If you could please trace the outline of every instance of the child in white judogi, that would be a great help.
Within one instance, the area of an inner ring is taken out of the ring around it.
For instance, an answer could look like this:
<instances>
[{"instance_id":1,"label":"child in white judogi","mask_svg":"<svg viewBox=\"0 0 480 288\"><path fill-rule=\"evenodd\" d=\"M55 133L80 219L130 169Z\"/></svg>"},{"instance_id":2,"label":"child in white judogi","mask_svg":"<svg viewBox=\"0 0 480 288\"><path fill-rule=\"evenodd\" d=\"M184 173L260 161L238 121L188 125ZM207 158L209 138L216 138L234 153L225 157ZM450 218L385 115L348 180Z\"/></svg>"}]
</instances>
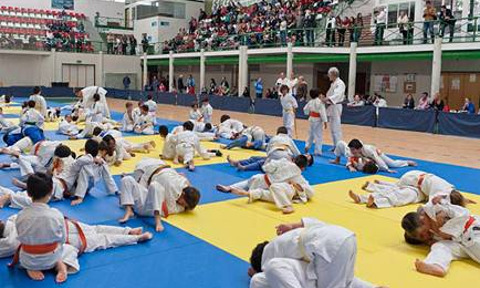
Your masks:
<instances>
[{"instance_id":1,"label":"child in white judogi","mask_svg":"<svg viewBox=\"0 0 480 288\"><path fill-rule=\"evenodd\" d=\"M258 244L252 253L250 260L250 266L248 273L252 278L250 284L250 288L275 288L280 287L303 288L338 287L361 288L371 288L375 286L354 276L354 270L357 251L356 235L351 231L342 227L325 223L312 218L302 218L301 222L281 225L276 228L278 236L271 241Z\"/></svg>"},{"instance_id":2,"label":"child in white judogi","mask_svg":"<svg viewBox=\"0 0 480 288\"><path fill-rule=\"evenodd\" d=\"M106 99L107 90L101 87L97 86L88 86L90 87L85 87L85 88L76 92L76 96L82 99L83 99L83 105L84 109L93 109L93 105L95 101L94 96L95 98L95 94L98 94L99 98L99 103L100 101L105 110L104 116L107 118L111 117L110 113Z\"/></svg>"},{"instance_id":3,"label":"child in white judogi","mask_svg":"<svg viewBox=\"0 0 480 288\"><path fill-rule=\"evenodd\" d=\"M212 107L209 103L209 101L208 97L207 97L202 100L201 113L203 118L203 122L206 123L212 123L213 108Z\"/></svg>"},{"instance_id":4,"label":"child in white judogi","mask_svg":"<svg viewBox=\"0 0 480 288\"><path fill-rule=\"evenodd\" d=\"M123 136L122 132L118 131L119 130L111 129L113 130L103 131L97 136L107 142L113 140L115 143L115 151L119 161L128 160L135 156L135 153L148 153L153 150L156 146L155 141L151 141L142 143L136 143L126 140ZM109 135L112 137L105 137Z\"/></svg>"},{"instance_id":5,"label":"child in white judogi","mask_svg":"<svg viewBox=\"0 0 480 288\"><path fill-rule=\"evenodd\" d=\"M34 86L33 94L29 97L29 101L34 101L35 103L34 108L44 117L48 116L47 115L47 103L45 99L41 94L41 90L40 87L36 86L35 88Z\"/></svg>"},{"instance_id":6,"label":"child in white judogi","mask_svg":"<svg viewBox=\"0 0 480 288\"><path fill-rule=\"evenodd\" d=\"M75 139L90 138L97 135L94 135L94 131L97 130L102 131L106 131L113 130L115 126L110 123L87 122L86 122L84 128L79 134L71 136L70 139Z\"/></svg>"},{"instance_id":7,"label":"child in white judogi","mask_svg":"<svg viewBox=\"0 0 480 288\"><path fill-rule=\"evenodd\" d=\"M162 149L162 153L160 154L160 158L163 160L173 160L176 154L176 151L177 139L173 133L169 133L168 128L167 126L163 125L162 124L159 128L159 133L160 137L164 139L164 141ZM183 125L182 127L182 132L183 130Z\"/></svg>"},{"instance_id":8,"label":"child in white judogi","mask_svg":"<svg viewBox=\"0 0 480 288\"><path fill-rule=\"evenodd\" d=\"M45 120L47 122L54 122L59 118L60 114L60 108L48 108L46 113Z\"/></svg>"},{"instance_id":9,"label":"child in white judogi","mask_svg":"<svg viewBox=\"0 0 480 288\"><path fill-rule=\"evenodd\" d=\"M81 204L83 201L89 189L89 182L91 179L95 183L102 179L105 183L108 195L115 195L118 191L117 186L109 170L108 166L103 159L97 157L99 149L99 143L92 139L88 139L85 144L85 154L77 158L71 167L69 173L65 177L64 181L70 194L76 197L71 203L72 206Z\"/></svg>"},{"instance_id":10,"label":"child in white judogi","mask_svg":"<svg viewBox=\"0 0 480 288\"><path fill-rule=\"evenodd\" d=\"M227 145L221 147L224 149L231 149L237 147L248 149L261 150L265 148L266 142L266 136L264 130L259 126L254 125L244 129L238 137Z\"/></svg>"},{"instance_id":11,"label":"child in white judogi","mask_svg":"<svg viewBox=\"0 0 480 288\"><path fill-rule=\"evenodd\" d=\"M20 126L23 127L30 125L32 126L36 126L42 129L44 124L45 119L43 115L33 107L35 107L35 102L33 101L29 101L28 104L28 109L23 114L20 118Z\"/></svg>"},{"instance_id":12,"label":"child in white judogi","mask_svg":"<svg viewBox=\"0 0 480 288\"><path fill-rule=\"evenodd\" d=\"M216 154L209 153L206 149L201 146L199 138L193 131L187 130L179 133L175 136L177 145L176 146L176 154L174 159L174 163L179 163L179 159L191 172L195 169L194 162L195 153L197 152L204 160L208 160Z\"/></svg>"},{"instance_id":13,"label":"child in white judogi","mask_svg":"<svg viewBox=\"0 0 480 288\"><path fill-rule=\"evenodd\" d=\"M298 107L298 104L296 100L292 95L288 86L283 84L280 88L280 100L282 107L283 126L287 128L288 134L291 138L293 135L295 123L295 112Z\"/></svg>"},{"instance_id":14,"label":"child in white judogi","mask_svg":"<svg viewBox=\"0 0 480 288\"><path fill-rule=\"evenodd\" d=\"M200 122L196 122L192 120L188 120L187 122L192 124L193 129L192 131L199 137L200 141L213 141L217 139L216 133L215 132L211 132L209 131L213 131L212 125L209 123ZM172 131L171 130L171 134L176 135L181 132L185 131L184 126L185 122L184 124L174 127Z\"/></svg>"},{"instance_id":15,"label":"child in white judogi","mask_svg":"<svg viewBox=\"0 0 480 288\"><path fill-rule=\"evenodd\" d=\"M308 120L309 122L309 135L305 145L305 152L306 154L314 143L315 143L314 155L320 156L322 154L323 138L323 129L326 129L327 125L327 117L326 112L325 105L320 98L319 99L320 94L318 89L312 89L310 92L310 96L312 99L305 105L304 109L304 114L309 116Z\"/></svg>"},{"instance_id":16,"label":"child in white judogi","mask_svg":"<svg viewBox=\"0 0 480 288\"><path fill-rule=\"evenodd\" d=\"M107 109L105 104L100 101L100 97L97 93L93 96L94 102L90 108L87 108L86 115L86 122L91 122L104 123L104 121Z\"/></svg>"},{"instance_id":17,"label":"child in white judogi","mask_svg":"<svg viewBox=\"0 0 480 288\"><path fill-rule=\"evenodd\" d=\"M198 106L198 104L199 103L196 102L192 103L191 108L189 112L189 120L198 121L203 121L203 118L202 113Z\"/></svg>"},{"instance_id":18,"label":"child in white judogi","mask_svg":"<svg viewBox=\"0 0 480 288\"><path fill-rule=\"evenodd\" d=\"M154 133L154 121L153 117L149 114L149 109L147 105L143 105L141 108L141 112L140 116L137 117L136 120L134 127L134 132L138 134L153 135Z\"/></svg>"},{"instance_id":19,"label":"child in white judogi","mask_svg":"<svg viewBox=\"0 0 480 288\"><path fill-rule=\"evenodd\" d=\"M80 132L78 127L74 122L74 117L77 121L79 119L75 116L73 117L70 115L66 115L63 120L59 123L58 129L58 133L63 135L72 136L78 135Z\"/></svg>"},{"instance_id":20,"label":"child in white judogi","mask_svg":"<svg viewBox=\"0 0 480 288\"><path fill-rule=\"evenodd\" d=\"M7 133L17 128L19 127L10 121L6 120L3 113L3 109L4 108L0 107L0 132L5 133Z\"/></svg>"},{"instance_id":21,"label":"child in white judogi","mask_svg":"<svg viewBox=\"0 0 480 288\"><path fill-rule=\"evenodd\" d=\"M33 202L31 206L25 208L19 212L15 224L18 235L17 238L20 243L20 248L13 258L12 266L18 261L22 267L26 269L29 277L35 280L44 280L43 270L47 270L55 268L57 272L56 280L59 284L67 280L67 267L62 261L62 256L64 252L63 245L66 240L66 230L64 217L62 213L56 209L50 208L47 204L51 197L52 191L52 182L51 177L42 173L38 173L30 176L27 182L27 191Z\"/></svg>"},{"instance_id":22,"label":"child in white judogi","mask_svg":"<svg viewBox=\"0 0 480 288\"><path fill-rule=\"evenodd\" d=\"M417 166L416 162L409 160L395 160L391 158L372 145L363 144L360 140L356 139L352 139L348 144L343 141L339 141L336 146L334 152L336 159L330 162L334 164L339 164L341 156L343 156L348 158L353 157L363 157L368 158L374 161L377 165L381 171L385 171L391 173L397 173L389 168L394 168L412 166ZM356 171L354 166L351 165L346 167L352 172Z\"/></svg>"},{"instance_id":23,"label":"child in white judogi","mask_svg":"<svg viewBox=\"0 0 480 288\"><path fill-rule=\"evenodd\" d=\"M134 172L134 176L126 176L122 178L121 187L121 204L126 210L124 217L119 221L123 223L127 221L133 216L135 212L143 216L154 216L155 218L157 232L163 231L163 226L161 222L161 217L167 218L169 214L175 214L194 209L199 201L200 195L198 190L190 186L188 179L171 168L162 160L150 158L143 158L137 165Z\"/></svg>"},{"instance_id":24,"label":"child in white judogi","mask_svg":"<svg viewBox=\"0 0 480 288\"><path fill-rule=\"evenodd\" d=\"M153 102L153 95L148 95L147 98L148 100L143 104L146 105L147 105L149 109L148 115L150 115L153 120L154 125L156 125L156 120L157 104L154 100Z\"/></svg>"},{"instance_id":25,"label":"child in white judogi","mask_svg":"<svg viewBox=\"0 0 480 288\"><path fill-rule=\"evenodd\" d=\"M144 232L141 227L135 228L100 225L90 225L69 219L65 219L66 226L68 226L66 236L68 240L68 248L64 245L64 252L62 256L62 260L68 267L68 274L78 273L80 269L78 258L82 253L89 253L97 250L101 250L136 244L142 242L149 240L154 237L150 232ZM3 224L4 230L3 236L0 234L0 258L12 257L21 243L17 240L17 233L15 223L18 215L12 215L4 222L0 221L0 228Z\"/></svg>"},{"instance_id":26,"label":"child in white judogi","mask_svg":"<svg viewBox=\"0 0 480 288\"><path fill-rule=\"evenodd\" d=\"M230 116L225 114L221 116L220 125L219 123L217 134L221 137L226 139L230 139L234 138L240 133L244 130L245 127L244 127L243 123L238 120L234 119L231 119Z\"/></svg>"},{"instance_id":27,"label":"child in white judogi","mask_svg":"<svg viewBox=\"0 0 480 288\"><path fill-rule=\"evenodd\" d=\"M448 197L452 204L461 206L465 206L472 201L463 197L461 193L458 192L454 186L436 175L417 170L413 170L406 173L395 183L383 181L367 182L363 187L366 191L371 192L369 195L358 195L350 191L348 195L357 203L366 203L368 208L380 208L397 207L415 203L427 202L440 195Z\"/></svg>"},{"instance_id":28,"label":"child in white judogi","mask_svg":"<svg viewBox=\"0 0 480 288\"><path fill-rule=\"evenodd\" d=\"M131 102L127 102L126 105L126 111L122 119L122 122L121 131L126 132L133 132L136 119L135 120L135 115L133 112L133 105Z\"/></svg>"},{"instance_id":29,"label":"child in white judogi","mask_svg":"<svg viewBox=\"0 0 480 288\"><path fill-rule=\"evenodd\" d=\"M306 179L302 176L302 172L308 164L307 159L304 155L296 156L295 163L284 158L279 160L273 160L261 167L265 173L252 176L251 178L229 186L218 185L217 188L220 192L231 193L237 195L249 197L249 203L258 200L262 200L272 202L285 214L289 214L294 212L293 206L293 202L306 203L314 196L314 191Z\"/></svg>"}]
</instances>

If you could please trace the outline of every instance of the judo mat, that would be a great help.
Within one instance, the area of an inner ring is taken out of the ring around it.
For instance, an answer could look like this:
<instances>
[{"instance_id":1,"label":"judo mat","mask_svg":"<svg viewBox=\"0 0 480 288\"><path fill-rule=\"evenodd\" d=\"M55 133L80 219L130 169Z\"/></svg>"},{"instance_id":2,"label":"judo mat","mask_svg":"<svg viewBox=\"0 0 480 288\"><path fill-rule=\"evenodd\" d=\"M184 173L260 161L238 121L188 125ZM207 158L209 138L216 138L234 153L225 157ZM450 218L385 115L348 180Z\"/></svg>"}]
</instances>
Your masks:
<instances>
[{"instance_id":1,"label":"judo mat","mask_svg":"<svg viewBox=\"0 0 480 288\"><path fill-rule=\"evenodd\" d=\"M70 276L64 287L197 287L201 288L222 287L249 287L249 279L247 275L248 261L252 249L259 242L271 239L275 236L275 226L281 223L298 221L303 217L314 217L326 222L343 226L355 232L358 240L358 253L356 263L356 276L375 284L388 286L392 288L415 287L474 287L468 284L477 282L480 265L470 261L458 261L452 264L448 275L443 279L417 273L414 268L414 260L426 258L429 248L409 246L404 242L400 221L405 213L415 210L418 205L386 209L369 209L362 205L354 204L347 194L350 189L360 194L363 183L376 179L394 181L411 168L400 168L397 174L367 176L361 173L349 173L345 167L328 163L334 156L326 144L323 157L315 157L315 164L304 172L304 176L314 187L316 195L308 204L294 204L295 213L288 215L281 214L272 203L258 202L248 204L247 199L215 191L215 184L230 184L249 178L258 172L239 172L225 162L227 154L235 160L265 154L261 152L241 149L225 150L223 157L215 157L210 160L196 159L196 171L190 172L178 165L173 166L188 177L191 183L201 191L200 205L193 211L184 214L168 216L163 233L155 233L151 242L85 254L80 257L81 272ZM119 225L116 220L124 214L119 206L117 197L106 195L103 183L92 189L81 206L71 207L69 201L50 203L54 207L60 209L66 216L91 224ZM480 170L476 169L415 159L419 165L416 169L434 173L454 184L470 198L480 203L480 188L477 183L480 175ZM41 282L30 281L23 270L6 268L9 259L0 259L0 287L53 287L53 273L47 273L47 278ZM157 148L149 154L138 154L118 167L110 167L116 182L120 184L121 174L131 173L138 161L144 157L158 157L164 141L158 135L146 136L126 134L124 139L138 143L155 141ZM70 140L55 132L58 123L48 123L44 128L47 139L63 141L79 154L85 140ZM12 188L11 179L19 176L19 170L0 170L0 185ZM127 224L131 227L140 226L153 233L153 218L136 217ZM7 207L0 210L0 219L4 219L18 211ZM10 107L3 112L13 121L18 107ZM221 143L201 142L206 148L215 149L227 141L222 139ZM180 123L174 121L158 119L158 123L172 128ZM480 215L480 204L468 206L473 214ZM112 119L121 120L122 113L112 111ZM1 155L0 162L10 161L9 157ZM305 143L297 141L298 146L302 150Z\"/></svg>"}]
</instances>

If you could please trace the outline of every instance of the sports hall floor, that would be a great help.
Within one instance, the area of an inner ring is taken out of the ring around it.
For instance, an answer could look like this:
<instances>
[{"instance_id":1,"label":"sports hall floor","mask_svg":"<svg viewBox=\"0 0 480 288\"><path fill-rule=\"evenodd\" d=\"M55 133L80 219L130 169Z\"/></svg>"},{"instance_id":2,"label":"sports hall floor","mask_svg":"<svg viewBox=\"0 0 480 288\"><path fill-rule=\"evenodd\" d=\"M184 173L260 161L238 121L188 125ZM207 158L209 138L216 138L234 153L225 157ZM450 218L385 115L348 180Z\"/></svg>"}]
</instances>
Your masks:
<instances>
[{"instance_id":1,"label":"sports hall floor","mask_svg":"<svg viewBox=\"0 0 480 288\"><path fill-rule=\"evenodd\" d=\"M249 286L247 271L250 252L257 243L274 237L276 225L285 222L297 221L304 216L314 217L327 222L344 226L356 232L358 243L356 275L373 283L394 288L421 288L474 287L478 281L479 265L471 261L456 262L451 267L449 274L442 279L417 273L414 269L414 259L426 257L427 248L412 247L404 243L399 221L405 213L416 209L416 205L399 208L372 210L353 203L347 196L349 188L359 192L362 183L376 179L394 180L410 169L402 167L397 174L369 176L359 173L350 173L342 166L335 166L327 162L335 156L330 152L331 146L324 145L324 157L316 157L314 166L308 169L304 174L316 190L316 197L306 205L295 205L296 212L287 216L281 214L272 204L259 202L247 204L247 199L215 192L215 184L230 184L247 178L255 173L238 172L226 163L226 155L239 159L264 153L242 150L225 151L224 157L205 161L198 159L196 172L190 172L178 167L202 193L200 204L192 213L169 216L164 232L154 235L154 240L144 244L102 251L82 255L80 259L81 272L70 276L64 287L185 287L211 288L218 287L244 288ZM480 203L479 140L465 138L344 125L344 140L356 137L373 144L395 157L408 157L418 161L418 169L434 173L445 178L466 193L477 194L468 196ZM103 185L97 185L82 205L72 208L67 201L52 204L67 216L91 224L107 224L116 225L123 212L116 197L106 195ZM0 287L51 287L55 285L51 272L43 282L35 282L28 279L24 271L5 267L10 259L0 259ZM232 112L228 113L248 125L260 125L271 135L281 123L281 118ZM162 105L158 109L159 123L173 127L188 117L188 108ZM46 124L45 132L48 139L62 141L78 152L85 140L70 141L55 133L58 123ZM111 169L118 184L122 173L131 173L139 159L148 155L137 154L136 158L125 162L123 166ZM147 157L157 157L163 144L159 136L140 136L126 135L131 141L138 142L153 140L157 142L157 149ZM113 119L121 119L125 101L109 99ZM141 226L153 232L153 218L136 218L129 222L128 226ZM18 175L19 171L0 171L0 185L11 187L11 178ZM14 105L4 109L5 116L17 122L20 107ZM307 121L298 120L298 139L304 139L307 132ZM0 209L0 220L18 211L9 208ZM473 214L480 215L480 204L469 206ZM203 143L208 148L218 147L220 143ZM214 111L214 120L218 120L223 111ZM324 133L326 144L331 143L327 129ZM49 99L49 106L58 106L62 104ZM299 148L303 150L304 141L297 141ZM0 161L8 161L8 157L1 155Z\"/></svg>"}]
</instances>

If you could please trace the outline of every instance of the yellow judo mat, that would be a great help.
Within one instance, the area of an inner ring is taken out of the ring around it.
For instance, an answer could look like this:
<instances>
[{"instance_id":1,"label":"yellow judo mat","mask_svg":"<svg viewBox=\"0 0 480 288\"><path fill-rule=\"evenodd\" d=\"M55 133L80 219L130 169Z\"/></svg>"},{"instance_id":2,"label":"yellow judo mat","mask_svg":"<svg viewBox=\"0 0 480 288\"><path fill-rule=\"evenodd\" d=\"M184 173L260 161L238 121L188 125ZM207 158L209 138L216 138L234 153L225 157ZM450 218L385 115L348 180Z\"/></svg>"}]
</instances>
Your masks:
<instances>
[{"instance_id":1,"label":"yellow judo mat","mask_svg":"<svg viewBox=\"0 0 480 288\"><path fill-rule=\"evenodd\" d=\"M480 265L471 261L458 261L453 263L447 276L443 279L421 274L415 271L414 260L425 258L428 252L427 247L413 247L404 242L400 220L407 212L414 211L418 205L385 209L370 209L354 203L347 195L348 190L353 188L359 193L363 183L377 179L392 181L396 179L382 176L369 176L355 179L339 181L314 186L316 194L312 202L294 205L295 213L284 216L272 203L256 202L249 204L245 198L202 205L191 213L168 217L168 222L248 262L251 251L257 243L271 239L275 236L275 226L281 223L298 221L302 217L314 217L326 222L343 226L355 232L358 240L358 251L356 267L356 275L375 284L388 286L392 288L417 288L424 287L447 288L460 287L458 283L472 283L473 286L460 286L465 287L477 287ZM467 207L475 214L480 215L480 205L471 205ZM480 202L480 196L469 194L467 196Z\"/></svg>"}]
</instances>

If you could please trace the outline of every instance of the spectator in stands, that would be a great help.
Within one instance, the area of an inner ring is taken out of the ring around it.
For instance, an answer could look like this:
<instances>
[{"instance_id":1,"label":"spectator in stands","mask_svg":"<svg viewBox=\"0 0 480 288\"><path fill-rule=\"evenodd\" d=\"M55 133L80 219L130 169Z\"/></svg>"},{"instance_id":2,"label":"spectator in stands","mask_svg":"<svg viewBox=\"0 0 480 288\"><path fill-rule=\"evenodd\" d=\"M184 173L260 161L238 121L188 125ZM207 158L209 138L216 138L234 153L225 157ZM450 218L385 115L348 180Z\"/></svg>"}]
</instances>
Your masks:
<instances>
[{"instance_id":1,"label":"spectator in stands","mask_svg":"<svg viewBox=\"0 0 480 288\"><path fill-rule=\"evenodd\" d=\"M364 24L363 21L363 17L361 13L358 13L356 19L355 17L354 26L353 42L359 42L360 40L363 29ZM353 21L352 22L353 24Z\"/></svg>"},{"instance_id":2,"label":"spectator in stands","mask_svg":"<svg viewBox=\"0 0 480 288\"><path fill-rule=\"evenodd\" d=\"M365 103L361 96L359 94L355 94L354 97L353 101L348 103L347 106L350 107L354 107L365 106Z\"/></svg>"},{"instance_id":3,"label":"spectator in stands","mask_svg":"<svg viewBox=\"0 0 480 288\"><path fill-rule=\"evenodd\" d=\"M408 93L406 97L403 104L403 108L410 109L414 109L415 107L415 101L412 95L412 94Z\"/></svg>"},{"instance_id":4,"label":"spectator in stands","mask_svg":"<svg viewBox=\"0 0 480 288\"><path fill-rule=\"evenodd\" d=\"M137 41L135 37L133 36L135 35L130 35L129 39L130 51L130 55L136 55Z\"/></svg>"},{"instance_id":5,"label":"spectator in stands","mask_svg":"<svg viewBox=\"0 0 480 288\"><path fill-rule=\"evenodd\" d=\"M309 8L305 12L304 22L303 27L304 25L305 30L307 45L308 46L313 46L315 40L314 29L316 26L316 21L315 16Z\"/></svg>"},{"instance_id":6,"label":"spectator in stands","mask_svg":"<svg viewBox=\"0 0 480 288\"><path fill-rule=\"evenodd\" d=\"M451 110L449 105L448 103L448 99L446 98L444 98L444 102L445 104L443 110L443 112L450 112L450 110Z\"/></svg>"},{"instance_id":7,"label":"spectator in stands","mask_svg":"<svg viewBox=\"0 0 480 288\"><path fill-rule=\"evenodd\" d=\"M195 94L195 81L192 75L193 74L190 74L187 80L187 93L190 94Z\"/></svg>"},{"instance_id":8,"label":"spectator in stands","mask_svg":"<svg viewBox=\"0 0 480 288\"><path fill-rule=\"evenodd\" d=\"M387 101L380 95L376 94L376 97L374 102L373 103L374 106L378 108L385 107L387 107Z\"/></svg>"},{"instance_id":9,"label":"spectator in stands","mask_svg":"<svg viewBox=\"0 0 480 288\"><path fill-rule=\"evenodd\" d=\"M121 51L123 55L127 55L128 40L127 35L123 35L121 38Z\"/></svg>"},{"instance_id":10,"label":"spectator in stands","mask_svg":"<svg viewBox=\"0 0 480 288\"><path fill-rule=\"evenodd\" d=\"M147 53L148 52L149 42L148 38L146 33L143 33L143 38L141 42L142 43L143 53Z\"/></svg>"},{"instance_id":11,"label":"spectator in stands","mask_svg":"<svg viewBox=\"0 0 480 288\"><path fill-rule=\"evenodd\" d=\"M167 87L163 81L161 82L160 83L158 87L158 91L161 92L165 92L167 91Z\"/></svg>"},{"instance_id":12,"label":"spectator in stands","mask_svg":"<svg viewBox=\"0 0 480 288\"><path fill-rule=\"evenodd\" d=\"M255 88L256 98L262 98L263 94L263 82L261 77L259 77L255 83Z\"/></svg>"},{"instance_id":13,"label":"spectator in stands","mask_svg":"<svg viewBox=\"0 0 480 288\"><path fill-rule=\"evenodd\" d=\"M250 91L248 87L246 85L246 88L245 86L242 94L242 97L246 97L251 98Z\"/></svg>"},{"instance_id":14,"label":"spectator in stands","mask_svg":"<svg viewBox=\"0 0 480 288\"><path fill-rule=\"evenodd\" d=\"M440 27L439 36L443 38L444 36L446 27L448 27L449 31L449 42L453 41L454 32L455 28L455 23L456 21L453 15L451 10L449 9L444 5L442 5L441 8L441 12L439 13Z\"/></svg>"},{"instance_id":15,"label":"spectator in stands","mask_svg":"<svg viewBox=\"0 0 480 288\"><path fill-rule=\"evenodd\" d=\"M432 44L434 41L434 21L437 19L436 10L433 6L431 1L427 0L426 3L426 7L424 8L423 19L424 17L423 32L423 37L424 35L423 43L427 45L428 39L428 34L430 33Z\"/></svg>"},{"instance_id":16,"label":"spectator in stands","mask_svg":"<svg viewBox=\"0 0 480 288\"><path fill-rule=\"evenodd\" d=\"M385 9L384 7L379 7L374 13L375 34L375 40L374 45L381 45L383 44L384 36L384 31L386 27L386 23L387 19Z\"/></svg>"},{"instance_id":17,"label":"spectator in stands","mask_svg":"<svg viewBox=\"0 0 480 288\"><path fill-rule=\"evenodd\" d=\"M465 98L465 103L462 108L461 111L469 114L475 114L475 106L471 100L472 99L468 98L469 97Z\"/></svg>"},{"instance_id":18,"label":"spectator in stands","mask_svg":"<svg viewBox=\"0 0 480 288\"><path fill-rule=\"evenodd\" d=\"M159 88L160 83L156 75L154 75L151 83L152 90L156 92L160 89Z\"/></svg>"},{"instance_id":19,"label":"spectator in stands","mask_svg":"<svg viewBox=\"0 0 480 288\"><path fill-rule=\"evenodd\" d=\"M348 17L346 17L342 20L343 19L339 16L336 17L338 39L338 43L337 41L339 47L343 47L344 45L345 40L345 36L348 26L349 28L349 23L350 21Z\"/></svg>"},{"instance_id":20,"label":"spectator in stands","mask_svg":"<svg viewBox=\"0 0 480 288\"><path fill-rule=\"evenodd\" d=\"M296 96L299 101L306 101L308 90L308 84L305 80L303 76L299 76L298 78L298 82L296 92Z\"/></svg>"},{"instance_id":21,"label":"spectator in stands","mask_svg":"<svg viewBox=\"0 0 480 288\"><path fill-rule=\"evenodd\" d=\"M220 92L219 94L224 96L228 95L230 91L230 87L228 81L227 81L225 76L223 76L221 81L220 83L219 92Z\"/></svg>"},{"instance_id":22,"label":"spectator in stands","mask_svg":"<svg viewBox=\"0 0 480 288\"><path fill-rule=\"evenodd\" d=\"M438 111L443 111L445 104L444 106L444 102L440 97L440 93L436 93L433 100L430 105L430 108L434 109Z\"/></svg>"},{"instance_id":23,"label":"spectator in stands","mask_svg":"<svg viewBox=\"0 0 480 288\"><path fill-rule=\"evenodd\" d=\"M416 108L418 110L427 110L429 107L429 96L427 92L423 92L421 97L418 102L418 104Z\"/></svg>"},{"instance_id":24,"label":"spectator in stands","mask_svg":"<svg viewBox=\"0 0 480 288\"><path fill-rule=\"evenodd\" d=\"M114 54L114 48L115 38L112 34L108 33L106 38L107 42L107 54Z\"/></svg>"},{"instance_id":25,"label":"spectator in stands","mask_svg":"<svg viewBox=\"0 0 480 288\"><path fill-rule=\"evenodd\" d=\"M177 89L178 93L185 93L185 88L186 88L183 80L183 76L184 75L180 74L177 80Z\"/></svg>"},{"instance_id":26,"label":"spectator in stands","mask_svg":"<svg viewBox=\"0 0 480 288\"><path fill-rule=\"evenodd\" d=\"M208 93L211 94L218 94L217 91L217 86L216 82L214 78L211 78L210 84L209 85L209 89Z\"/></svg>"},{"instance_id":27,"label":"spectator in stands","mask_svg":"<svg viewBox=\"0 0 480 288\"><path fill-rule=\"evenodd\" d=\"M266 98L271 99L277 99L279 98L278 89L277 87L271 87L273 88L268 88L266 94Z\"/></svg>"},{"instance_id":28,"label":"spectator in stands","mask_svg":"<svg viewBox=\"0 0 480 288\"><path fill-rule=\"evenodd\" d=\"M285 73L281 72L280 75L280 76L277 80L275 84L276 86L276 90L281 89L279 88L283 85L287 85L288 87L289 81L285 76Z\"/></svg>"},{"instance_id":29,"label":"spectator in stands","mask_svg":"<svg viewBox=\"0 0 480 288\"><path fill-rule=\"evenodd\" d=\"M199 18L198 17L199 21L201 21L207 18L207 13L201 8L200 7Z\"/></svg>"},{"instance_id":30,"label":"spectator in stands","mask_svg":"<svg viewBox=\"0 0 480 288\"><path fill-rule=\"evenodd\" d=\"M406 11L402 10L397 20L397 22L400 34L402 34L403 39L403 43L405 46L408 42L408 25L409 19Z\"/></svg>"},{"instance_id":31,"label":"spectator in stands","mask_svg":"<svg viewBox=\"0 0 480 288\"><path fill-rule=\"evenodd\" d=\"M128 75L125 75L124 79L123 77L123 82L122 80L125 90L128 90L130 86L131 82L131 80L129 76Z\"/></svg>"},{"instance_id":32,"label":"spectator in stands","mask_svg":"<svg viewBox=\"0 0 480 288\"><path fill-rule=\"evenodd\" d=\"M331 12L328 17L326 23L326 36L325 41L327 46L332 47L330 46L335 46L335 35L336 23L336 19L333 14L333 12Z\"/></svg>"}]
</instances>

